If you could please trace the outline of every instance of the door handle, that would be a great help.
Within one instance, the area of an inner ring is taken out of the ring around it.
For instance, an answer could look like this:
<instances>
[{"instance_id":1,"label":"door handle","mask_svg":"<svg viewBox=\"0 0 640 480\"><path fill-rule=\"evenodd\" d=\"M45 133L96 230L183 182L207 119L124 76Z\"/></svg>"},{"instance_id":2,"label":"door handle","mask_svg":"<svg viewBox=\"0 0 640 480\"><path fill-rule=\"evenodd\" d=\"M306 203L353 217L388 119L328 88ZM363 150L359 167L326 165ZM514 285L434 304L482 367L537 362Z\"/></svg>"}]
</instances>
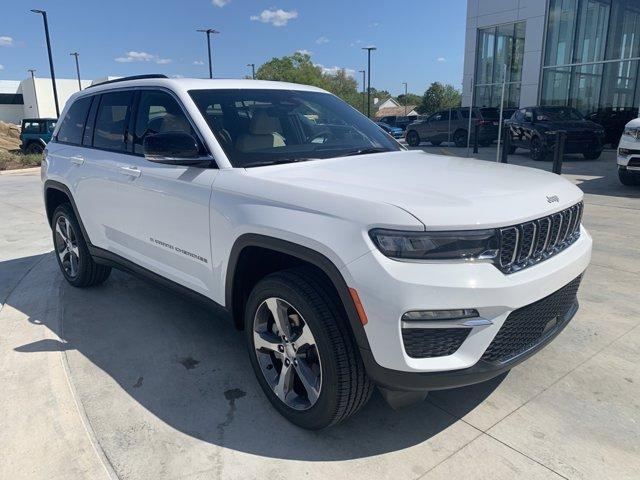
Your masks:
<instances>
[{"instance_id":1,"label":"door handle","mask_svg":"<svg viewBox=\"0 0 640 480\"><path fill-rule=\"evenodd\" d=\"M140 176L141 172L138 168L134 167L121 167L121 173L124 175L130 176L136 178Z\"/></svg>"},{"instance_id":2,"label":"door handle","mask_svg":"<svg viewBox=\"0 0 640 480\"><path fill-rule=\"evenodd\" d=\"M85 161L83 157L79 155L75 156L70 157L71 164L72 163L73 163L77 165L81 165L84 164Z\"/></svg>"}]
</instances>

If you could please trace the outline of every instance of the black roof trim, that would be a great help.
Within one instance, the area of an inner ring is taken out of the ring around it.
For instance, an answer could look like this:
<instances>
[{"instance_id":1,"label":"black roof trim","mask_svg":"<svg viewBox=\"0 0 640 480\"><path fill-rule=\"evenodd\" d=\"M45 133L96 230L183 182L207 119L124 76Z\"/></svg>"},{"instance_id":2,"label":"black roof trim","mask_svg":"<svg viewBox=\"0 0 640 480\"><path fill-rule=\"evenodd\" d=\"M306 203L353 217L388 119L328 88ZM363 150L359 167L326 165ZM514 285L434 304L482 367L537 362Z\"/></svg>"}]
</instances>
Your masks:
<instances>
[{"instance_id":1,"label":"black roof trim","mask_svg":"<svg viewBox=\"0 0 640 480\"><path fill-rule=\"evenodd\" d=\"M146 74L144 75L137 75L124 77L103 82L92 85L86 88L90 88L110 84L120 82L132 80L149 79L164 79L169 78L163 74Z\"/></svg>"}]
</instances>

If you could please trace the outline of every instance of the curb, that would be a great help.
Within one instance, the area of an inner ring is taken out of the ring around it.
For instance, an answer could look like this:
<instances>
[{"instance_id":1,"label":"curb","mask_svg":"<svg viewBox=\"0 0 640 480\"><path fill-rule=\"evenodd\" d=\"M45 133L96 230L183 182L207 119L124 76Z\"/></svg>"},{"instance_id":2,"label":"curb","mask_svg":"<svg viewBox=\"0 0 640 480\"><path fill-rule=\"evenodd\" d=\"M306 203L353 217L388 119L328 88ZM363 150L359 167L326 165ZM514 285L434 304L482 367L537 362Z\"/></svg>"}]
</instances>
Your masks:
<instances>
[{"instance_id":1,"label":"curb","mask_svg":"<svg viewBox=\"0 0 640 480\"><path fill-rule=\"evenodd\" d=\"M18 169L4 170L0 170L0 175L8 175L24 173L30 173L39 172L41 169L41 167L29 167L31 168Z\"/></svg>"}]
</instances>

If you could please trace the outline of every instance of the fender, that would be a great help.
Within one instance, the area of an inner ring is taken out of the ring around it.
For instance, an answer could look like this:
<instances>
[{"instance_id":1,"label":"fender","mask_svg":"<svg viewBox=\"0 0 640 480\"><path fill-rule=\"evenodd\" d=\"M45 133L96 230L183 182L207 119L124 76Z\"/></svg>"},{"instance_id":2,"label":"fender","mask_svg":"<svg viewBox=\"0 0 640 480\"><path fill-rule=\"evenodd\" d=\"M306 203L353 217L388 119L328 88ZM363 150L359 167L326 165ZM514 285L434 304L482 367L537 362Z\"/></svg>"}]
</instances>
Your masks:
<instances>
[{"instance_id":1,"label":"fender","mask_svg":"<svg viewBox=\"0 0 640 480\"><path fill-rule=\"evenodd\" d=\"M44 202L49 225L51 225L51 218L54 212L50 210L47 204L47 190L57 190L65 194L69 198L72 208L80 226L84 238L88 245L92 245L90 238L84 226L73 196L69 188L63 183L53 180L45 180L43 191L44 193Z\"/></svg>"},{"instance_id":2,"label":"fender","mask_svg":"<svg viewBox=\"0 0 640 480\"><path fill-rule=\"evenodd\" d=\"M345 309L353 335L360 349L371 350L363 327L345 281L339 270L332 261L322 254L309 248L285 240L258 234L244 234L237 238L231 250L228 261L225 289L225 305L233 318L242 312L234 312L233 297L235 272L240 255L245 247L260 247L289 255L309 263L322 270L329 279L336 290Z\"/></svg>"}]
</instances>

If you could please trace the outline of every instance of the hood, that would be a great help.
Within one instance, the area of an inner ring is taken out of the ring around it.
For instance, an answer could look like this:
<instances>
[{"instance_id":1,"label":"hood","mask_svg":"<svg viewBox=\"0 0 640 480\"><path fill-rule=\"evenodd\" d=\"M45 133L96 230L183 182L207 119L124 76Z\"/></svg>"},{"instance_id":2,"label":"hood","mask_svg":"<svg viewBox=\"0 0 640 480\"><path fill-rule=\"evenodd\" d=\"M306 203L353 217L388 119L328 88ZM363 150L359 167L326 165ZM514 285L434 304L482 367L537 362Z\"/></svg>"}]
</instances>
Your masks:
<instances>
[{"instance_id":1,"label":"hood","mask_svg":"<svg viewBox=\"0 0 640 480\"><path fill-rule=\"evenodd\" d=\"M247 169L247 174L274 182L341 196L354 198L394 205L413 215L429 229L489 228L510 225L537 218L559 211L580 201L583 195L581 190L560 176L537 169L471 159L434 155L419 151L400 151L312 161Z\"/></svg>"},{"instance_id":2,"label":"hood","mask_svg":"<svg viewBox=\"0 0 640 480\"><path fill-rule=\"evenodd\" d=\"M625 126L626 127L640 127L640 118L636 118L628 122Z\"/></svg>"}]
</instances>

